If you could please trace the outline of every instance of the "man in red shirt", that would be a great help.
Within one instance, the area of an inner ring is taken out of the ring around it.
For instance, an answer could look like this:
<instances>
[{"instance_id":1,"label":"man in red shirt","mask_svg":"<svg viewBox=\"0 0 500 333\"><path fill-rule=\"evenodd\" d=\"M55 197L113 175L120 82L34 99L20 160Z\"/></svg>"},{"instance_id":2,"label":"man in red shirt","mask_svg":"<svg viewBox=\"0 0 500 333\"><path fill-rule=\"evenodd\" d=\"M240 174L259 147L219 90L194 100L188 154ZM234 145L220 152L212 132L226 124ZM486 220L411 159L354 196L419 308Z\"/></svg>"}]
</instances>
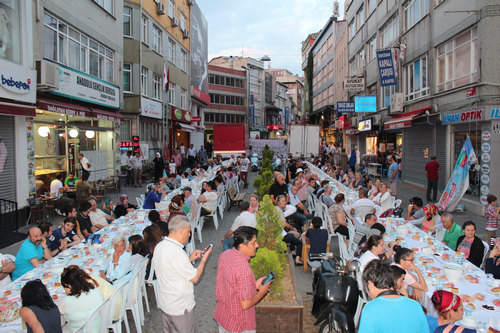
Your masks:
<instances>
[{"instance_id":1,"label":"man in red shirt","mask_svg":"<svg viewBox=\"0 0 500 333\"><path fill-rule=\"evenodd\" d=\"M217 304L215 309L214 318L219 323L219 332L229 333L236 332L256 332L256 321L255 306L267 293L271 283L262 285L263 277L259 278L256 282L253 272L250 267L249 262L251 257L255 256L258 247L257 238L258 230L252 227L242 226L237 229L234 233L234 248L224 252L219 256L216 289L216 298Z\"/></svg>"},{"instance_id":2,"label":"man in red shirt","mask_svg":"<svg viewBox=\"0 0 500 333\"><path fill-rule=\"evenodd\" d=\"M438 170L440 170L440 166L437 160L436 156L432 156L430 161L426 164L425 169L426 175L428 180L427 189L427 201L431 201L431 189L433 193L433 197L432 201L435 202L437 201L437 196L438 174Z\"/></svg>"}]
</instances>

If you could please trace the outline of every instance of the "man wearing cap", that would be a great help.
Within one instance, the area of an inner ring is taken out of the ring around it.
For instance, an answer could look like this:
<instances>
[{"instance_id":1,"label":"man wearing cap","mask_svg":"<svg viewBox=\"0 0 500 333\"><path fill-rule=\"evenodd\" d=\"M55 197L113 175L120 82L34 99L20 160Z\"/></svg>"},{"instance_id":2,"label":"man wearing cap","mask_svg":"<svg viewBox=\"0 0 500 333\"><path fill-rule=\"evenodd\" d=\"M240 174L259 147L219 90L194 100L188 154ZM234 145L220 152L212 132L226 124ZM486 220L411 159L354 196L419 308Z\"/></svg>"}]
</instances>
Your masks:
<instances>
[{"instance_id":1,"label":"man wearing cap","mask_svg":"<svg viewBox=\"0 0 500 333\"><path fill-rule=\"evenodd\" d=\"M305 173L303 169L299 167L296 171L296 177L294 181L295 186L297 186L298 190L298 195L300 199L303 203L305 203L307 199L307 187L308 183L304 175Z\"/></svg>"},{"instance_id":2,"label":"man wearing cap","mask_svg":"<svg viewBox=\"0 0 500 333\"><path fill-rule=\"evenodd\" d=\"M189 205L190 212L192 212L192 218L195 218L198 211L199 206L196 198L192 193L192 191L191 187L187 186L182 189L185 198L184 202L188 207Z\"/></svg>"}]
</instances>

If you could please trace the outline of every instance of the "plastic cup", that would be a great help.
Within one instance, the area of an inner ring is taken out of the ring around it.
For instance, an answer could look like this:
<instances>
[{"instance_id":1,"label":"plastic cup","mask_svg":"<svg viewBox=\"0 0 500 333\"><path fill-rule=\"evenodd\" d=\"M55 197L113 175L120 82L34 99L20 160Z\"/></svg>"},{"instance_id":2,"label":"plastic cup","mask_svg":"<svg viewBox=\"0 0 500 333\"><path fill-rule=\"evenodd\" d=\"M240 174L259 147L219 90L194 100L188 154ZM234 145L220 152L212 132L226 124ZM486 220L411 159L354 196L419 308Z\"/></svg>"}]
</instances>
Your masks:
<instances>
[{"instance_id":1,"label":"plastic cup","mask_svg":"<svg viewBox=\"0 0 500 333\"><path fill-rule=\"evenodd\" d=\"M467 304L464 307L464 316L469 317L473 316L472 315L473 307L471 305Z\"/></svg>"}]
</instances>

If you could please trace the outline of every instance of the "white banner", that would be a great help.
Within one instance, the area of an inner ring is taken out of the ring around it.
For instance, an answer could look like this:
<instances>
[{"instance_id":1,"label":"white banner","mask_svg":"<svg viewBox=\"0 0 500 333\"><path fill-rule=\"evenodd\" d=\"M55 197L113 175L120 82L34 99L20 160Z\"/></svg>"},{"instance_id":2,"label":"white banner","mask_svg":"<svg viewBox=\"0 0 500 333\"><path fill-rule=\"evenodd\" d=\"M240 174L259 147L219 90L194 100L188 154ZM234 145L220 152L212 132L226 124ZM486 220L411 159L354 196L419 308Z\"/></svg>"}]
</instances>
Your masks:
<instances>
[{"instance_id":1,"label":"white banner","mask_svg":"<svg viewBox=\"0 0 500 333\"><path fill-rule=\"evenodd\" d=\"M356 78L352 77L354 78L348 78L344 80L344 89L347 91L353 92L364 91L365 87L365 83L364 78Z\"/></svg>"},{"instance_id":2,"label":"white banner","mask_svg":"<svg viewBox=\"0 0 500 333\"><path fill-rule=\"evenodd\" d=\"M162 119L162 103L157 101L152 100L147 98L141 97L141 115L144 116L158 119Z\"/></svg>"}]
</instances>

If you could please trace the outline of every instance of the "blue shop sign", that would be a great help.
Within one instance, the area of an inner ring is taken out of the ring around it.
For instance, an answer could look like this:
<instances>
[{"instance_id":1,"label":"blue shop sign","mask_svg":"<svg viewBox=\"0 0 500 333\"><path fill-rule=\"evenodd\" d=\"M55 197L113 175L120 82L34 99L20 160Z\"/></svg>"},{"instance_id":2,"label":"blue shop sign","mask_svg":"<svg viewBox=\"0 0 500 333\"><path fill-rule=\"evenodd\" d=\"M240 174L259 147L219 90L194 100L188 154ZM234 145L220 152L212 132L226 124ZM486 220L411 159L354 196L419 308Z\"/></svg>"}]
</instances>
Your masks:
<instances>
[{"instance_id":1,"label":"blue shop sign","mask_svg":"<svg viewBox=\"0 0 500 333\"><path fill-rule=\"evenodd\" d=\"M354 113L355 111L355 103L351 101L338 101L337 104L337 112L340 113Z\"/></svg>"},{"instance_id":2,"label":"blue shop sign","mask_svg":"<svg viewBox=\"0 0 500 333\"><path fill-rule=\"evenodd\" d=\"M355 112L377 112L376 96L355 96Z\"/></svg>"},{"instance_id":3,"label":"blue shop sign","mask_svg":"<svg viewBox=\"0 0 500 333\"><path fill-rule=\"evenodd\" d=\"M382 50L376 52L380 78L381 82L381 86L391 86L396 85L396 78L395 69L392 52L391 50Z\"/></svg>"}]
</instances>

